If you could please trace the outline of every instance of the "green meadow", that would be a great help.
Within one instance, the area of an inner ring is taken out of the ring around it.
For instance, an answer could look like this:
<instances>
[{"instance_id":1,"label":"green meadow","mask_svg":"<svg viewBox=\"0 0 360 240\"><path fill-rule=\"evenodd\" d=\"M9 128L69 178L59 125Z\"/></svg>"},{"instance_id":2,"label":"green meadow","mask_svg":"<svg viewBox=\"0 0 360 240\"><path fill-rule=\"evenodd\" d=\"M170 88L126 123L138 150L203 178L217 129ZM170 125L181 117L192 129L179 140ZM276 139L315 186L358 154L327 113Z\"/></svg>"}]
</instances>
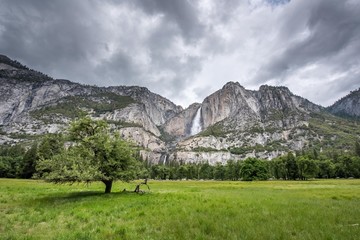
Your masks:
<instances>
[{"instance_id":1,"label":"green meadow","mask_svg":"<svg viewBox=\"0 0 360 240\"><path fill-rule=\"evenodd\" d=\"M152 191L142 194L121 191L125 188L132 191L137 182L129 183L115 182L112 194L103 194L104 187L102 183L66 185L58 185L32 180L0 179L0 239L150 239L308 239L360 239L360 180L272 181L252 182L198 181L148 181Z\"/></svg>"}]
</instances>

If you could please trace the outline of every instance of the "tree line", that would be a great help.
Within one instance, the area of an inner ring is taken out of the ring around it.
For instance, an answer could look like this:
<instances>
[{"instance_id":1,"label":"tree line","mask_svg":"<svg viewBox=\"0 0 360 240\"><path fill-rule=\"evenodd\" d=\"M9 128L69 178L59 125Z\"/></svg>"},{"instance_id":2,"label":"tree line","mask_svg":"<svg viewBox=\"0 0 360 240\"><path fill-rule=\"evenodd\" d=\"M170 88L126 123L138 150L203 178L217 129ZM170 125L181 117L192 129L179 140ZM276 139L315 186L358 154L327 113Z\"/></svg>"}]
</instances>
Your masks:
<instances>
[{"instance_id":1,"label":"tree line","mask_svg":"<svg viewBox=\"0 0 360 240\"><path fill-rule=\"evenodd\" d=\"M234 180L232 181L242 180L246 181L275 179L288 180L306 180L314 178L360 178L360 156L345 154L335 154L332 158L325 155L320 155L317 159L307 154L295 156L291 151L288 154L271 160L265 160L254 158L248 158L242 161L238 161L228 160L226 164L218 163L211 165L207 162L199 163L191 163L183 164L174 162L167 165L152 165L147 167L149 175L152 179L173 180L189 179L200 180Z\"/></svg>"},{"instance_id":2,"label":"tree line","mask_svg":"<svg viewBox=\"0 0 360 240\"><path fill-rule=\"evenodd\" d=\"M184 163L173 161L166 164L153 164L141 160L141 156L135 150L134 158L139 159L141 165L138 176L140 178L179 180L183 179L206 180L263 180L272 179L295 180L305 180L313 178L360 178L360 147L357 141L354 153L341 153L337 152L319 153L315 150L308 152L289 153L271 160L263 160L255 158L249 158L242 161L229 160L225 164L219 163L211 166L208 162L194 163ZM42 139L39 143L34 143L30 148L26 149L19 145L0 147L0 177L5 178L31 178L37 175L36 166L40 159L49 159L63 151L64 140L62 135L48 135Z\"/></svg>"},{"instance_id":3,"label":"tree line","mask_svg":"<svg viewBox=\"0 0 360 240\"><path fill-rule=\"evenodd\" d=\"M29 147L25 148L20 145L10 146L6 145L0 146L0 178L41 178L51 182L59 183L66 182L81 182L102 181L106 187L106 192L111 192L112 181L119 180L126 181L138 178L142 178L179 180L183 179L226 180L246 180L244 181L275 179L292 180L306 180L312 178L360 178L360 143L356 140L353 152L319 152L315 150L291 153L269 160L265 160L254 158L248 158L242 161L229 160L225 164L219 163L211 165L207 162L185 164L180 162L173 161L168 163L155 165L141 159L138 149L125 141L115 134L110 134L107 122L100 120L96 121L89 118L84 118L71 123L67 135L55 134L45 136L40 142L35 142Z\"/></svg>"}]
</instances>

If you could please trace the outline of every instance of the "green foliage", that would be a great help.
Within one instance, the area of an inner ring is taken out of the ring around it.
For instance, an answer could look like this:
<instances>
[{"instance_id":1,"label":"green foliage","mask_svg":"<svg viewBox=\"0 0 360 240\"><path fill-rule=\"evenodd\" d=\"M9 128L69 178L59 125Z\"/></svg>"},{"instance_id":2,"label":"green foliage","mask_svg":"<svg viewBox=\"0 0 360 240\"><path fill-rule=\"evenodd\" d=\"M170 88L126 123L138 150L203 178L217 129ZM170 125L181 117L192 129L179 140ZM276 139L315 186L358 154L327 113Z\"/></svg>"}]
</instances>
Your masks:
<instances>
[{"instance_id":1,"label":"green foliage","mask_svg":"<svg viewBox=\"0 0 360 240\"><path fill-rule=\"evenodd\" d=\"M313 178L360 178L360 157L343 154L334 151L330 156L324 153L316 153L312 150L307 152L297 152L296 156L290 152L286 155L275 158L271 160L262 160L254 158L250 158L243 161L238 161L230 160L225 164L218 163L212 166L208 162L181 164L175 162L171 162L165 165L147 165L152 179L168 179L172 180L181 179L199 179L207 180L211 179L220 180L265 180L269 178L288 180L307 180Z\"/></svg>"},{"instance_id":2,"label":"green foliage","mask_svg":"<svg viewBox=\"0 0 360 240\"><path fill-rule=\"evenodd\" d=\"M0 55L0 62L18 69L26 70L30 70L30 69L16 60L13 60L7 57L8 56Z\"/></svg>"},{"instance_id":3,"label":"green foliage","mask_svg":"<svg viewBox=\"0 0 360 240\"><path fill-rule=\"evenodd\" d=\"M102 181L106 187L105 192L110 193L113 181L117 180L128 181L135 178L138 173L140 162L135 160L133 151L128 143L120 138L118 135L110 136L107 123L101 120L95 121L87 117L73 122L69 130L69 139L75 142L72 146L49 158L42 158L37 165L37 170L43 173L42 176L46 181L57 183Z\"/></svg>"},{"instance_id":4,"label":"green foliage","mask_svg":"<svg viewBox=\"0 0 360 240\"><path fill-rule=\"evenodd\" d=\"M31 116L37 119L48 120L46 116L50 116L54 114L59 114L66 117L73 119L85 116L86 112L82 109L90 109L94 110L95 114L99 115L103 113L120 109L124 108L130 104L135 102L131 97L116 95L118 94L107 92L109 93L102 93L96 94L92 96L69 96L62 99L57 104L45 107L35 110L31 112Z\"/></svg>"},{"instance_id":5,"label":"green foliage","mask_svg":"<svg viewBox=\"0 0 360 240\"><path fill-rule=\"evenodd\" d=\"M36 170L36 165L39 158L38 157L38 147L36 142L34 142L30 149L28 149L26 153L24 155L22 160L21 173L21 178L32 178Z\"/></svg>"},{"instance_id":6,"label":"green foliage","mask_svg":"<svg viewBox=\"0 0 360 240\"><path fill-rule=\"evenodd\" d=\"M303 180L307 180L307 179L316 177L318 173L318 166L315 161L306 157L302 156L296 159L299 173L299 178Z\"/></svg>"},{"instance_id":7,"label":"green foliage","mask_svg":"<svg viewBox=\"0 0 360 240\"><path fill-rule=\"evenodd\" d=\"M208 127L203 131L199 133L199 136L209 136L222 137L226 137L226 135L228 132L224 130L224 126L220 123L217 123Z\"/></svg>"},{"instance_id":8,"label":"green foliage","mask_svg":"<svg viewBox=\"0 0 360 240\"><path fill-rule=\"evenodd\" d=\"M54 80L50 77L40 72L32 70L16 70L18 71L9 70L5 69L7 70L0 70L0 78L8 79L12 79L23 82L30 82L34 83L48 81Z\"/></svg>"},{"instance_id":9,"label":"green foliage","mask_svg":"<svg viewBox=\"0 0 360 240\"><path fill-rule=\"evenodd\" d=\"M297 179L299 175L298 170L298 166L295 157L292 152L289 152L285 158L284 157L285 165L286 175L286 179L295 180Z\"/></svg>"},{"instance_id":10,"label":"green foliage","mask_svg":"<svg viewBox=\"0 0 360 240\"><path fill-rule=\"evenodd\" d=\"M12 146L1 146L0 149L0 177L12 178L16 178L21 176L22 174L22 163L23 157L26 151L21 145L16 145Z\"/></svg>"},{"instance_id":11,"label":"green foliage","mask_svg":"<svg viewBox=\"0 0 360 240\"><path fill-rule=\"evenodd\" d=\"M178 179L186 179L186 178L188 174L188 169L187 165L180 165L177 170L177 175Z\"/></svg>"},{"instance_id":12,"label":"green foliage","mask_svg":"<svg viewBox=\"0 0 360 240\"><path fill-rule=\"evenodd\" d=\"M343 155L339 157L335 163L335 172L337 177L344 178L350 178L348 177L359 178L360 176L360 157L356 156Z\"/></svg>"},{"instance_id":13,"label":"green foliage","mask_svg":"<svg viewBox=\"0 0 360 240\"><path fill-rule=\"evenodd\" d=\"M299 175L299 166L293 153L289 152L287 155L276 158L271 161L270 168L272 171L273 176L278 179L290 180L294 180L298 179Z\"/></svg>"},{"instance_id":14,"label":"green foliage","mask_svg":"<svg viewBox=\"0 0 360 240\"><path fill-rule=\"evenodd\" d=\"M360 143L358 139L355 143L355 155L360 157Z\"/></svg>"},{"instance_id":15,"label":"green foliage","mask_svg":"<svg viewBox=\"0 0 360 240\"><path fill-rule=\"evenodd\" d=\"M167 167L163 165L155 165L151 166L151 173L150 175L152 179L159 179L164 180L169 178L170 176L170 169Z\"/></svg>"},{"instance_id":16,"label":"green foliage","mask_svg":"<svg viewBox=\"0 0 360 240\"><path fill-rule=\"evenodd\" d=\"M314 147L318 149L322 148L324 149L353 150L354 142L359 139L355 136L360 136L360 131L359 122L351 121L330 115L325 113L315 114L313 112L312 117L309 121L309 130L321 136L324 136L321 141L312 141L311 143Z\"/></svg>"},{"instance_id":17,"label":"green foliage","mask_svg":"<svg viewBox=\"0 0 360 240\"><path fill-rule=\"evenodd\" d=\"M160 134L160 139L165 142L167 143L176 140L176 137L171 135L165 131L163 127L159 126L157 126L159 130L161 135Z\"/></svg>"},{"instance_id":18,"label":"green foliage","mask_svg":"<svg viewBox=\"0 0 360 240\"><path fill-rule=\"evenodd\" d=\"M294 111L292 111L289 109L285 109L281 110L273 110L269 113L268 118L269 121L279 121L290 117L299 116L299 113Z\"/></svg>"},{"instance_id":19,"label":"green foliage","mask_svg":"<svg viewBox=\"0 0 360 240\"><path fill-rule=\"evenodd\" d=\"M105 121L109 124L114 124L114 125L122 128L133 127L142 127L142 125L137 123L132 122L120 121L107 120Z\"/></svg>"},{"instance_id":20,"label":"green foliage","mask_svg":"<svg viewBox=\"0 0 360 240\"><path fill-rule=\"evenodd\" d=\"M278 157L280 158L275 158L270 161L270 169L272 176L276 179L287 179L287 173L285 165L285 161L283 157Z\"/></svg>"},{"instance_id":21,"label":"green foliage","mask_svg":"<svg viewBox=\"0 0 360 240\"><path fill-rule=\"evenodd\" d=\"M20 170L21 166L20 166L22 159L22 157L14 157L4 156L0 156L0 177L5 178L16 178L20 176Z\"/></svg>"},{"instance_id":22,"label":"green foliage","mask_svg":"<svg viewBox=\"0 0 360 240\"><path fill-rule=\"evenodd\" d=\"M9 136L10 138L15 139L20 139L33 140L37 140L39 137L39 135L34 135L23 133L10 133Z\"/></svg>"},{"instance_id":23,"label":"green foliage","mask_svg":"<svg viewBox=\"0 0 360 240\"><path fill-rule=\"evenodd\" d=\"M214 148L208 147L195 147L197 148L193 148L192 151L197 152L215 152L220 151Z\"/></svg>"},{"instance_id":24,"label":"green foliage","mask_svg":"<svg viewBox=\"0 0 360 240\"><path fill-rule=\"evenodd\" d=\"M262 160L261 160L254 158L247 158L243 163L241 166L240 173L240 177L245 181L262 180L266 180L269 178L268 163Z\"/></svg>"},{"instance_id":25,"label":"green foliage","mask_svg":"<svg viewBox=\"0 0 360 240\"><path fill-rule=\"evenodd\" d=\"M226 168L225 179L230 180L234 180L232 181L238 180L240 179L240 175L241 163L240 161L229 160L226 165Z\"/></svg>"},{"instance_id":26,"label":"green foliage","mask_svg":"<svg viewBox=\"0 0 360 240\"><path fill-rule=\"evenodd\" d=\"M49 159L55 155L59 154L63 151L64 141L64 137L60 134L47 134L49 135L45 135L39 144L38 149L38 157L44 159Z\"/></svg>"},{"instance_id":27,"label":"green foliage","mask_svg":"<svg viewBox=\"0 0 360 240\"><path fill-rule=\"evenodd\" d=\"M331 151L321 151L314 148L306 150L297 151L295 155L292 153L267 161L267 167L271 177L277 179L292 180L306 180L312 178L360 178L360 157L355 154L356 151L345 153L334 149ZM34 168L40 160L56 158L61 162L61 158L68 158L73 162L81 163L84 166L88 166L81 161L90 157L85 150L80 149L78 144L69 148L69 152L64 153L64 137L60 135L47 135L38 143L35 142L27 151L21 145L9 146L2 146L0 149L0 177L19 178L31 178L34 172ZM184 164L173 161L166 162L165 165L157 166L152 164L146 160L142 160L138 150L132 153L134 158L141 161L144 168L138 169L130 172L130 176L122 176L124 180L135 177L159 179L205 179L228 180L241 180L240 171L245 161L229 161L224 165L219 165L212 166L208 162ZM101 134L104 130L107 134L107 123L102 121L100 126L88 124L92 121L88 118L88 122L73 126L72 132L78 132L82 129L86 129L87 132L82 135L78 135L70 134L67 138L78 143L84 139L86 139L93 134ZM72 176L68 176L68 181L82 181L79 179L86 179L83 181L90 181L88 176L90 173L82 172L73 165L68 166L64 163L65 169L67 173L71 170L78 173ZM41 168L38 165L35 177L39 178L50 173L52 169L45 167ZM200 148L199 151L216 151L215 149L207 148ZM84 155L76 155L73 147L78 148L77 150ZM258 144L254 149L258 150L264 147ZM59 181L53 175L53 181ZM238 149L231 149L234 154ZM90 174L97 175L95 171ZM95 143L90 141L85 144Z\"/></svg>"},{"instance_id":28,"label":"green foliage","mask_svg":"<svg viewBox=\"0 0 360 240\"><path fill-rule=\"evenodd\" d=\"M224 165L223 164L218 162L214 167L213 173L214 175L214 179L217 180L225 180L226 174L226 169Z\"/></svg>"},{"instance_id":29,"label":"green foliage","mask_svg":"<svg viewBox=\"0 0 360 240\"><path fill-rule=\"evenodd\" d=\"M321 178L334 178L335 176L335 165L331 160L327 159L325 160L317 160L316 163L318 167L319 171L318 172L318 177Z\"/></svg>"},{"instance_id":30,"label":"green foliage","mask_svg":"<svg viewBox=\"0 0 360 240\"><path fill-rule=\"evenodd\" d=\"M285 147L281 141L274 141L266 145L263 145L257 144L254 146L248 146L236 147L232 147L228 149L232 154L241 155L242 155L253 152L255 149L255 152L262 152L269 151L267 152L275 151L279 151L284 150L288 147Z\"/></svg>"},{"instance_id":31,"label":"green foliage","mask_svg":"<svg viewBox=\"0 0 360 240\"><path fill-rule=\"evenodd\" d=\"M235 147L229 148L230 153L238 155L242 155L253 151L252 147L248 147L244 146L245 147Z\"/></svg>"}]
</instances>

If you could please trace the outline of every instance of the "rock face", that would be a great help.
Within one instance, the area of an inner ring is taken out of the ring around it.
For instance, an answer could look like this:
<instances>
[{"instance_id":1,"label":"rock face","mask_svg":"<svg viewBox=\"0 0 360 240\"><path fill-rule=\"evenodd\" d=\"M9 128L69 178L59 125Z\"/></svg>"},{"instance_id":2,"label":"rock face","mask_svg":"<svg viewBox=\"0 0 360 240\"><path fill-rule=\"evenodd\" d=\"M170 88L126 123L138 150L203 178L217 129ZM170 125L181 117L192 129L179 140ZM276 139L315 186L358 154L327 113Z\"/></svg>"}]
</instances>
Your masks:
<instances>
[{"instance_id":1,"label":"rock face","mask_svg":"<svg viewBox=\"0 0 360 240\"><path fill-rule=\"evenodd\" d=\"M126 128L121 128L119 131L121 136L126 139L129 139L137 145L142 147L153 152L161 153L166 151L165 143L155 136L150 134L150 136L143 128L137 127L128 127Z\"/></svg>"},{"instance_id":2,"label":"rock face","mask_svg":"<svg viewBox=\"0 0 360 240\"><path fill-rule=\"evenodd\" d=\"M328 109L328 111L336 115L340 116L356 118L360 118L360 88L357 90L353 91L349 94L336 102L331 106Z\"/></svg>"},{"instance_id":3,"label":"rock face","mask_svg":"<svg viewBox=\"0 0 360 240\"><path fill-rule=\"evenodd\" d=\"M135 86L128 87L124 86L117 87L110 87L105 89L112 92L124 96L129 96L135 100L135 101L140 102L144 105L144 109L152 121L157 125L162 125L167 121L172 118L178 113L183 110L181 106L178 106L173 103L165 98L157 94L150 92L147 88Z\"/></svg>"},{"instance_id":4,"label":"rock face","mask_svg":"<svg viewBox=\"0 0 360 240\"><path fill-rule=\"evenodd\" d=\"M133 86L99 87L82 85L66 80L57 80L29 68L0 54L0 143L25 142L43 134L64 131L70 122L77 117L86 114L94 118L107 120L113 131L119 132L121 136L139 146L141 156L150 162L166 164L172 161L184 162L200 162L207 161L211 164L218 162L224 163L229 160L239 160L251 157L270 159L283 154L290 150L300 150L306 148L326 149L336 147L337 141L342 148L344 143L360 135L357 125L329 114L321 107L293 94L285 87L261 86L258 91L247 90L238 83L228 82L224 87L205 98L202 103L194 103L185 109L143 87ZM328 110L334 113L345 113L352 116L360 116L359 89L334 104ZM343 130L338 128L338 121L347 126ZM199 131L193 131L196 125Z\"/></svg>"},{"instance_id":5,"label":"rock face","mask_svg":"<svg viewBox=\"0 0 360 240\"><path fill-rule=\"evenodd\" d=\"M44 106L52 102L55 102L67 96L80 95L89 95L94 92L94 88L82 87L78 84L75 84L68 81L60 81L54 80L34 82L19 82L18 80L12 79L0 78L1 85L0 94L0 101L1 105L0 110L0 124L5 124L10 122L23 121L22 117L27 113L41 106Z\"/></svg>"},{"instance_id":6,"label":"rock face","mask_svg":"<svg viewBox=\"0 0 360 240\"><path fill-rule=\"evenodd\" d=\"M111 112L108 112L100 116L100 119L104 119L115 121L130 122L136 124L140 126L145 130L149 132L158 137L162 134L160 132L159 130L149 115L147 114L145 105L136 103L134 103L122 109L118 109Z\"/></svg>"},{"instance_id":7,"label":"rock face","mask_svg":"<svg viewBox=\"0 0 360 240\"><path fill-rule=\"evenodd\" d=\"M200 104L195 103L191 105L186 109L175 116L165 123L164 128L166 132L172 135L182 138L189 136L190 136L191 129L193 121L198 110L201 107Z\"/></svg>"},{"instance_id":8,"label":"rock face","mask_svg":"<svg viewBox=\"0 0 360 240\"><path fill-rule=\"evenodd\" d=\"M202 104L202 116L204 127L205 128L223 120L227 118L232 118L240 120L243 120L243 123L248 123L247 119L259 119L259 111L260 107L257 100L254 95L253 92L245 90L239 83L229 82L220 90L212 94L205 99Z\"/></svg>"},{"instance_id":9,"label":"rock face","mask_svg":"<svg viewBox=\"0 0 360 240\"><path fill-rule=\"evenodd\" d=\"M245 89L238 83L229 82L223 88L206 98L203 103L203 115L204 127L210 126L217 122L224 120L227 123L237 128L246 127L256 124L264 125L275 124L279 127L284 127L295 118L299 118L311 112L319 112L322 108L300 97L293 95L288 88L284 87L261 86L259 91L250 91ZM282 121L275 121L278 119Z\"/></svg>"}]
</instances>

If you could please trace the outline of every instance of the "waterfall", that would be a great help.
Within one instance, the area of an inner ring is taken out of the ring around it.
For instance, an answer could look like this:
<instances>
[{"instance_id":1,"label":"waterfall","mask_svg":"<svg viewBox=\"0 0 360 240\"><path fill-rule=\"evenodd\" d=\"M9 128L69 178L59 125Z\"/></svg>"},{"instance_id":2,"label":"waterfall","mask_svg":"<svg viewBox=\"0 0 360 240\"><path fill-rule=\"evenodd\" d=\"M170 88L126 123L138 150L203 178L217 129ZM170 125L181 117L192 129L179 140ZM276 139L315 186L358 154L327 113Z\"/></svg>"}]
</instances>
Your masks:
<instances>
[{"instance_id":1,"label":"waterfall","mask_svg":"<svg viewBox=\"0 0 360 240\"><path fill-rule=\"evenodd\" d=\"M165 165L167 161L168 155L166 154L163 161L163 165Z\"/></svg>"},{"instance_id":2,"label":"waterfall","mask_svg":"<svg viewBox=\"0 0 360 240\"><path fill-rule=\"evenodd\" d=\"M198 108L200 109L198 109L196 114L192 122L192 124L190 134L193 135L197 134L198 133L202 130L201 123L201 107Z\"/></svg>"},{"instance_id":3,"label":"waterfall","mask_svg":"<svg viewBox=\"0 0 360 240\"><path fill-rule=\"evenodd\" d=\"M159 159L158 164L166 165L168 157L169 156L167 152L163 152L162 154L161 152L161 155Z\"/></svg>"}]
</instances>

